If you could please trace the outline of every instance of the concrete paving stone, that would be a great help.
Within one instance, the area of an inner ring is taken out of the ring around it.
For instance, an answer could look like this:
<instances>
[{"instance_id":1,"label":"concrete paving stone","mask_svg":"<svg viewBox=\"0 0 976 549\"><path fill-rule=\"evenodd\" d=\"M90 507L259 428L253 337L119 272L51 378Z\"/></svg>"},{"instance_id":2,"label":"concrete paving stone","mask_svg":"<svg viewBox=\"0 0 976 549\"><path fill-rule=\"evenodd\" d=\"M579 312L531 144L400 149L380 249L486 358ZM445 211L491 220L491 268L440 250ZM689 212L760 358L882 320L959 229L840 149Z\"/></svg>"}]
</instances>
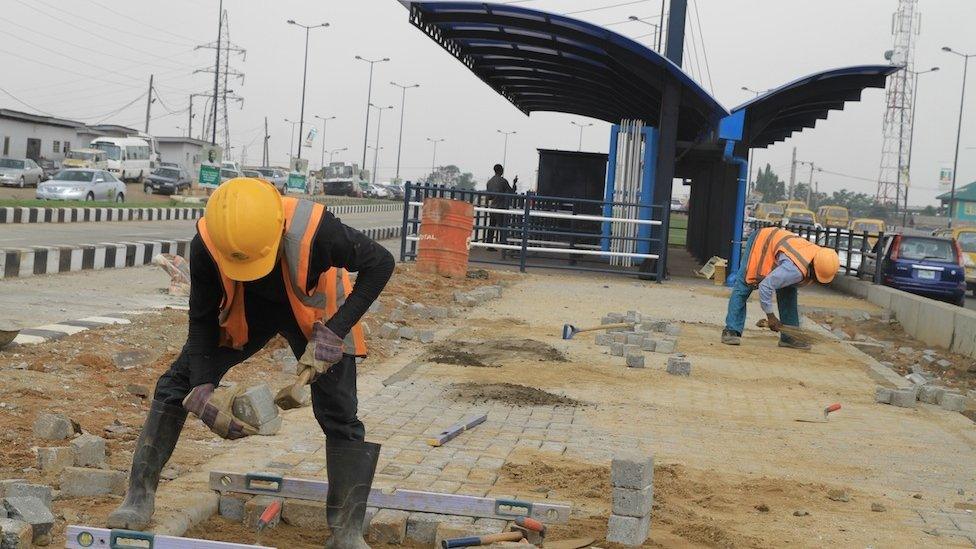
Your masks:
<instances>
[{"instance_id":1,"label":"concrete paving stone","mask_svg":"<svg viewBox=\"0 0 976 549\"><path fill-rule=\"evenodd\" d=\"M72 447L42 447L37 449L37 468L44 472L55 473L59 473L66 467L74 465L74 451Z\"/></svg>"},{"instance_id":2,"label":"concrete paving stone","mask_svg":"<svg viewBox=\"0 0 976 549\"><path fill-rule=\"evenodd\" d=\"M638 311L628 311L624 316L624 322L636 323L640 323L642 319L642 314Z\"/></svg>"},{"instance_id":3,"label":"concrete paving stone","mask_svg":"<svg viewBox=\"0 0 976 549\"><path fill-rule=\"evenodd\" d=\"M479 497L485 497L490 489L491 485L485 484L463 484L453 493L464 495Z\"/></svg>"},{"instance_id":4,"label":"concrete paving stone","mask_svg":"<svg viewBox=\"0 0 976 549\"><path fill-rule=\"evenodd\" d=\"M612 514L609 520L606 540L611 542L629 546L642 546L647 539L650 531L650 515L642 518L629 517Z\"/></svg>"},{"instance_id":5,"label":"concrete paving stone","mask_svg":"<svg viewBox=\"0 0 976 549\"><path fill-rule=\"evenodd\" d=\"M632 489L616 487L612 488L612 512L617 515L641 518L650 514L653 506L653 486L648 486L643 489Z\"/></svg>"},{"instance_id":6,"label":"concrete paving stone","mask_svg":"<svg viewBox=\"0 0 976 549\"><path fill-rule=\"evenodd\" d=\"M35 437L50 440L65 440L75 433L71 420L63 414L42 413L38 416L33 425L33 433Z\"/></svg>"},{"instance_id":7,"label":"concrete paving stone","mask_svg":"<svg viewBox=\"0 0 976 549\"><path fill-rule=\"evenodd\" d=\"M927 384L919 388L917 397L919 401L929 404L937 405L942 398L947 389L937 385Z\"/></svg>"},{"instance_id":8,"label":"concrete paving stone","mask_svg":"<svg viewBox=\"0 0 976 549\"><path fill-rule=\"evenodd\" d=\"M895 406L906 408L916 408L916 399L917 397L914 389L898 389L893 391L892 389L890 403Z\"/></svg>"},{"instance_id":9,"label":"concrete paving stone","mask_svg":"<svg viewBox=\"0 0 976 549\"><path fill-rule=\"evenodd\" d=\"M626 356L626 366L629 368L645 368L645 358L643 353L638 353L631 353Z\"/></svg>"},{"instance_id":10,"label":"concrete paving stone","mask_svg":"<svg viewBox=\"0 0 976 549\"><path fill-rule=\"evenodd\" d=\"M105 463L106 457L106 440L93 434L84 433L71 441L71 446L74 452L74 465L81 467L100 467Z\"/></svg>"},{"instance_id":11,"label":"concrete paving stone","mask_svg":"<svg viewBox=\"0 0 976 549\"><path fill-rule=\"evenodd\" d=\"M61 494L68 497L87 497L105 495L123 495L126 487L126 474L120 471L73 467L66 467L62 473L61 482Z\"/></svg>"},{"instance_id":12,"label":"concrete paving stone","mask_svg":"<svg viewBox=\"0 0 976 549\"><path fill-rule=\"evenodd\" d=\"M389 314L387 319L391 322L403 322L406 318L406 313L401 309L393 309Z\"/></svg>"},{"instance_id":13,"label":"concrete paving stone","mask_svg":"<svg viewBox=\"0 0 976 549\"><path fill-rule=\"evenodd\" d=\"M399 327L396 323L388 322L381 325L378 334L379 337L383 339L396 339L398 336Z\"/></svg>"},{"instance_id":14,"label":"concrete paving stone","mask_svg":"<svg viewBox=\"0 0 976 549\"><path fill-rule=\"evenodd\" d=\"M436 538L436 534L438 526L443 523L459 525L472 525L474 521L474 517L467 517L429 513L414 512L409 514L407 521L405 542L425 546L432 546Z\"/></svg>"},{"instance_id":15,"label":"concrete paving stone","mask_svg":"<svg viewBox=\"0 0 976 549\"><path fill-rule=\"evenodd\" d=\"M377 545L399 545L404 542L406 534L407 521L409 514L404 511L389 509L381 509L373 516L367 531L367 540L370 544Z\"/></svg>"},{"instance_id":16,"label":"concrete paving stone","mask_svg":"<svg viewBox=\"0 0 976 549\"><path fill-rule=\"evenodd\" d=\"M614 454L611 464L611 484L615 487L634 489L643 489L652 485L654 463L653 456L648 453L636 451L627 451Z\"/></svg>"},{"instance_id":17,"label":"concrete paving stone","mask_svg":"<svg viewBox=\"0 0 976 549\"><path fill-rule=\"evenodd\" d=\"M416 330L411 327L404 326L399 329L398 334L400 338L408 340L413 340L417 338Z\"/></svg>"},{"instance_id":18,"label":"concrete paving stone","mask_svg":"<svg viewBox=\"0 0 976 549\"><path fill-rule=\"evenodd\" d=\"M426 491L451 494L456 492L462 486L461 482L453 480L437 480L429 485Z\"/></svg>"},{"instance_id":19,"label":"concrete paving stone","mask_svg":"<svg viewBox=\"0 0 976 549\"><path fill-rule=\"evenodd\" d=\"M270 496L261 496L253 497L245 502L243 522L246 528L252 531L256 531L258 521L261 515L270 504L277 500L283 499Z\"/></svg>"},{"instance_id":20,"label":"concrete paving stone","mask_svg":"<svg viewBox=\"0 0 976 549\"><path fill-rule=\"evenodd\" d=\"M488 457L506 458L510 455L514 448L516 441L512 441L512 444L503 443L499 442L488 447L485 451L485 455Z\"/></svg>"},{"instance_id":21,"label":"concrete paving stone","mask_svg":"<svg viewBox=\"0 0 976 549\"><path fill-rule=\"evenodd\" d=\"M675 341L668 339L657 340L655 347L655 352L663 354L670 354L675 352Z\"/></svg>"},{"instance_id":22,"label":"concrete paving stone","mask_svg":"<svg viewBox=\"0 0 976 549\"><path fill-rule=\"evenodd\" d=\"M477 484L493 484L497 479L497 469L480 468L471 469L466 481Z\"/></svg>"},{"instance_id":23,"label":"concrete paving stone","mask_svg":"<svg viewBox=\"0 0 976 549\"><path fill-rule=\"evenodd\" d=\"M433 342L435 339L435 334L434 330L420 330L418 333L418 340L422 343L428 344Z\"/></svg>"},{"instance_id":24,"label":"concrete paving stone","mask_svg":"<svg viewBox=\"0 0 976 549\"><path fill-rule=\"evenodd\" d=\"M612 341L614 343L627 343L628 334L621 332L611 333Z\"/></svg>"},{"instance_id":25,"label":"concrete paving stone","mask_svg":"<svg viewBox=\"0 0 976 549\"><path fill-rule=\"evenodd\" d=\"M624 350L626 344L622 343L615 342L610 345L610 354L613 356L624 356Z\"/></svg>"},{"instance_id":26,"label":"concrete paving stone","mask_svg":"<svg viewBox=\"0 0 976 549\"><path fill-rule=\"evenodd\" d=\"M947 392L942 396L941 403L942 408L948 411L957 412L961 412L966 410L966 397L960 394Z\"/></svg>"},{"instance_id":27,"label":"concrete paving stone","mask_svg":"<svg viewBox=\"0 0 976 549\"><path fill-rule=\"evenodd\" d=\"M2 501L9 519L19 520L27 523L31 526L32 534L32 541L45 546L44 539L49 543L49 535L54 525L55 517L45 502L35 497L14 497L8 496Z\"/></svg>"},{"instance_id":28,"label":"concrete paving stone","mask_svg":"<svg viewBox=\"0 0 976 549\"><path fill-rule=\"evenodd\" d=\"M380 473L386 475L401 478L405 478L413 472L413 467L403 464L391 463L381 470Z\"/></svg>"},{"instance_id":29,"label":"concrete paving stone","mask_svg":"<svg viewBox=\"0 0 976 549\"><path fill-rule=\"evenodd\" d=\"M891 404L891 398L893 389L882 387L876 387L875 394L875 403Z\"/></svg>"},{"instance_id":30,"label":"concrete paving stone","mask_svg":"<svg viewBox=\"0 0 976 549\"><path fill-rule=\"evenodd\" d=\"M471 471L470 467L459 465L447 465L441 472L440 477L439 475L440 480L452 480L460 482L466 480Z\"/></svg>"},{"instance_id":31,"label":"concrete paving stone","mask_svg":"<svg viewBox=\"0 0 976 549\"><path fill-rule=\"evenodd\" d=\"M565 452L566 449L566 445L560 442L548 441L544 441L540 447L540 451L557 454L561 454Z\"/></svg>"},{"instance_id":32,"label":"concrete paving stone","mask_svg":"<svg viewBox=\"0 0 976 549\"><path fill-rule=\"evenodd\" d=\"M628 356L632 354L637 354L642 352L640 345L626 344L624 347L624 357Z\"/></svg>"},{"instance_id":33,"label":"concrete paving stone","mask_svg":"<svg viewBox=\"0 0 976 549\"><path fill-rule=\"evenodd\" d=\"M549 419L538 419L530 418L525 424L525 428L530 428L543 429L548 428L551 422Z\"/></svg>"},{"instance_id":34,"label":"concrete paving stone","mask_svg":"<svg viewBox=\"0 0 976 549\"><path fill-rule=\"evenodd\" d=\"M270 422L278 416L278 409L274 402L274 394L267 383L261 383L248 388L233 400L233 412L236 417L253 426L260 426Z\"/></svg>"},{"instance_id":35,"label":"concrete paving stone","mask_svg":"<svg viewBox=\"0 0 976 549\"><path fill-rule=\"evenodd\" d=\"M243 522L244 518L244 510L245 504L252 496L243 494L225 493L220 495L218 502L218 512L220 516L228 520L236 522Z\"/></svg>"},{"instance_id":36,"label":"concrete paving stone","mask_svg":"<svg viewBox=\"0 0 976 549\"><path fill-rule=\"evenodd\" d=\"M6 490L5 497L24 497L35 498L39 500L49 509L51 509L53 500L53 490L50 486L42 484L34 484L33 483L18 483L10 485Z\"/></svg>"},{"instance_id":37,"label":"concrete paving stone","mask_svg":"<svg viewBox=\"0 0 976 549\"><path fill-rule=\"evenodd\" d=\"M326 518L326 511L327 507L325 502L300 500L296 499L285 499L283 503L281 514L281 520L290 525L306 529L325 532L328 528Z\"/></svg>"},{"instance_id":38,"label":"concrete paving stone","mask_svg":"<svg viewBox=\"0 0 976 549\"><path fill-rule=\"evenodd\" d=\"M620 313L607 313L605 317L603 317L612 320L607 323L619 323L624 322L624 315Z\"/></svg>"},{"instance_id":39,"label":"concrete paving stone","mask_svg":"<svg viewBox=\"0 0 976 549\"><path fill-rule=\"evenodd\" d=\"M677 376L684 376L686 377L691 375L691 363L682 356L673 356L668 358L667 367L667 373Z\"/></svg>"},{"instance_id":40,"label":"concrete paving stone","mask_svg":"<svg viewBox=\"0 0 976 549\"><path fill-rule=\"evenodd\" d=\"M419 451L411 450L399 450L389 457L396 457L396 461L402 463L415 464L419 464L425 459L425 455Z\"/></svg>"},{"instance_id":41,"label":"concrete paving stone","mask_svg":"<svg viewBox=\"0 0 976 549\"><path fill-rule=\"evenodd\" d=\"M627 334L626 339L626 343L629 345L635 345L639 346L643 344L644 336L636 333L630 333L632 334Z\"/></svg>"},{"instance_id":42,"label":"concrete paving stone","mask_svg":"<svg viewBox=\"0 0 976 549\"><path fill-rule=\"evenodd\" d=\"M665 327L664 334L671 336L678 336L681 331L681 325L676 323L670 323Z\"/></svg>"},{"instance_id":43,"label":"concrete paving stone","mask_svg":"<svg viewBox=\"0 0 976 549\"><path fill-rule=\"evenodd\" d=\"M645 337L642 342L641 349L648 352L655 352L657 344L657 340L653 338L649 337Z\"/></svg>"},{"instance_id":44,"label":"concrete paving stone","mask_svg":"<svg viewBox=\"0 0 976 549\"><path fill-rule=\"evenodd\" d=\"M30 549L32 546L33 534L31 525L26 522L20 520L7 518L0 518L0 546L3 549Z\"/></svg>"}]
</instances>

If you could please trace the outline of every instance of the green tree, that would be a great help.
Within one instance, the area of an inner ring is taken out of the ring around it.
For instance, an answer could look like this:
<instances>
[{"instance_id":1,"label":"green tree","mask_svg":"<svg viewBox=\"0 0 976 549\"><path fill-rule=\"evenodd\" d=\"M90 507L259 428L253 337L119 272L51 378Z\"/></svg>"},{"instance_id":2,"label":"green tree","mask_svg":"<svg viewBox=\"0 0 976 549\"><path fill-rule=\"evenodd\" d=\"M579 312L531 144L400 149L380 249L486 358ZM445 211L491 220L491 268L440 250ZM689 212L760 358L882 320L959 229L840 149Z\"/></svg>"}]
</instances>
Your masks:
<instances>
[{"instance_id":1,"label":"green tree","mask_svg":"<svg viewBox=\"0 0 976 549\"><path fill-rule=\"evenodd\" d=\"M927 216L935 216L937 212L935 207L931 205L927 205L923 210L923 214Z\"/></svg>"},{"instance_id":2,"label":"green tree","mask_svg":"<svg viewBox=\"0 0 976 549\"><path fill-rule=\"evenodd\" d=\"M475 189L475 179L473 174L469 172L464 172L457 178L457 182L455 183L454 188L461 190L471 191Z\"/></svg>"},{"instance_id":3,"label":"green tree","mask_svg":"<svg viewBox=\"0 0 976 549\"><path fill-rule=\"evenodd\" d=\"M755 190L763 195L763 201L769 203L785 199L785 185L772 170L768 162L764 170L760 170L755 183Z\"/></svg>"}]
</instances>

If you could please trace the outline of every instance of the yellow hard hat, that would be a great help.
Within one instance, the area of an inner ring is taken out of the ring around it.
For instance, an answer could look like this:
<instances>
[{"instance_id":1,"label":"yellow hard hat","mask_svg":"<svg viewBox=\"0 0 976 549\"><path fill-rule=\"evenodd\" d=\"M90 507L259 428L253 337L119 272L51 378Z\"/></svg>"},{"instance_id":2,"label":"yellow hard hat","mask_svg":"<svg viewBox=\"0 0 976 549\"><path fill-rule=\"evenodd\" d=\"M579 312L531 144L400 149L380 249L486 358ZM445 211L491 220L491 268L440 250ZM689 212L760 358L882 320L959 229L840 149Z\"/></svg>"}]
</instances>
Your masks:
<instances>
[{"instance_id":1,"label":"yellow hard hat","mask_svg":"<svg viewBox=\"0 0 976 549\"><path fill-rule=\"evenodd\" d=\"M813 260L813 266L816 278L820 283L827 284L833 280L838 272L840 267L840 263L838 255L833 249L821 247L817 252Z\"/></svg>"},{"instance_id":2,"label":"yellow hard hat","mask_svg":"<svg viewBox=\"0 0 976 549\"><path fill-rule=\"evenodd\" d=\"M284 215L281 197L276 188L268 183L254 178L234 178L220 185L208 200L204 216L208 233L217 251L215 259L221 272L232 280L244 282L256 280L265 276L273 270L283 233Z\"/></svg>"}]
</instances>

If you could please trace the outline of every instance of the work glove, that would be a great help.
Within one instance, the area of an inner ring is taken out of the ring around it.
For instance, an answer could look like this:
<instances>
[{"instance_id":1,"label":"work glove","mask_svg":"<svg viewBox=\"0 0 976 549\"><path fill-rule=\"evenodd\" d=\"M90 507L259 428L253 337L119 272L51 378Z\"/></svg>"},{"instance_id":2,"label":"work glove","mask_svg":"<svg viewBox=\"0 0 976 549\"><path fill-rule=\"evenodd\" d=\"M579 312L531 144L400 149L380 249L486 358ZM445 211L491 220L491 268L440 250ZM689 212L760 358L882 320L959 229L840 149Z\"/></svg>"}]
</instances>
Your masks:
<instances>
[{"instance_id":1,"label":"work glove","mask_svg":"<svg viewBox=\"0 0 976 549\"><path fill-rule=\"evenodd\" d=\"M330 366L341 361L343 355L344 341L323 323L320 321L313 324L311 340L310 342L314 347L314 360L327 363Z\"/></svg>"},{"instance_id":2,"label":"work glove","mask_svg":"<svg viewBox=\"0 0 976 549\"><path fill-rule=\"evenodd\" d=\"M767 314L767 326L771 331L776 332L780 332L783 325L781 321L773 314Z\"/></svg>"},{"instance_id":3,"label":"work glove","mask_svg":"<svg viewBox=\"0 0 976 549\"><path fill-rule=\"evenodd\" d=\"M233 415L232 408L234 399L245 390L244 384L238 384L231 388L224 388L216 390L214 384L209 383L194 387L183 401L183 407L203 421L212 431L224 439L234 440L259 433L256 428L240 420Z\"/></svg>"}]
</instances>

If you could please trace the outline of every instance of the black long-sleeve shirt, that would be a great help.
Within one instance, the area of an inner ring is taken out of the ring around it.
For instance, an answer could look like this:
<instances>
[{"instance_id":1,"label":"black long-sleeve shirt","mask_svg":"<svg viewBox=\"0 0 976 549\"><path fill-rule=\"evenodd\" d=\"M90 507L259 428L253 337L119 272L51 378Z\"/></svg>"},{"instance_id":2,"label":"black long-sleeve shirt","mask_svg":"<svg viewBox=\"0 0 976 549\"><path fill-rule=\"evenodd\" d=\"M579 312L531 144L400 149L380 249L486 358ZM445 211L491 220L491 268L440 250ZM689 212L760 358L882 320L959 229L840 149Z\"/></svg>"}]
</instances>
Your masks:
<instances>
[{"instance_id":1,"label":"black long-sleeve shirt","mask_svg":"<svg viewBox=\"0 0 976 549\"><path fill-rule=\"evenodd\" d=\"M306 288L310 289L317 285L320 275L333 267L339 267L358 274L353 290L334 316L325 320L326 326L343 339L379 296L392 275L395 265L393 257L386 249L360 232L343 224L331 213L325 212L312 242ZM217 266L198 233L191 242L190 257L191 287L189 301L189 324L187 341L183 351L189 356L191 386L217 382L220 374L208 358L219 345L219 306L223 296L223 289ZM249 326L297 326L285 288L281 264L279 260L270 274L260 279L244 283L245 317Z\"/></svg>"}]
</instances>

